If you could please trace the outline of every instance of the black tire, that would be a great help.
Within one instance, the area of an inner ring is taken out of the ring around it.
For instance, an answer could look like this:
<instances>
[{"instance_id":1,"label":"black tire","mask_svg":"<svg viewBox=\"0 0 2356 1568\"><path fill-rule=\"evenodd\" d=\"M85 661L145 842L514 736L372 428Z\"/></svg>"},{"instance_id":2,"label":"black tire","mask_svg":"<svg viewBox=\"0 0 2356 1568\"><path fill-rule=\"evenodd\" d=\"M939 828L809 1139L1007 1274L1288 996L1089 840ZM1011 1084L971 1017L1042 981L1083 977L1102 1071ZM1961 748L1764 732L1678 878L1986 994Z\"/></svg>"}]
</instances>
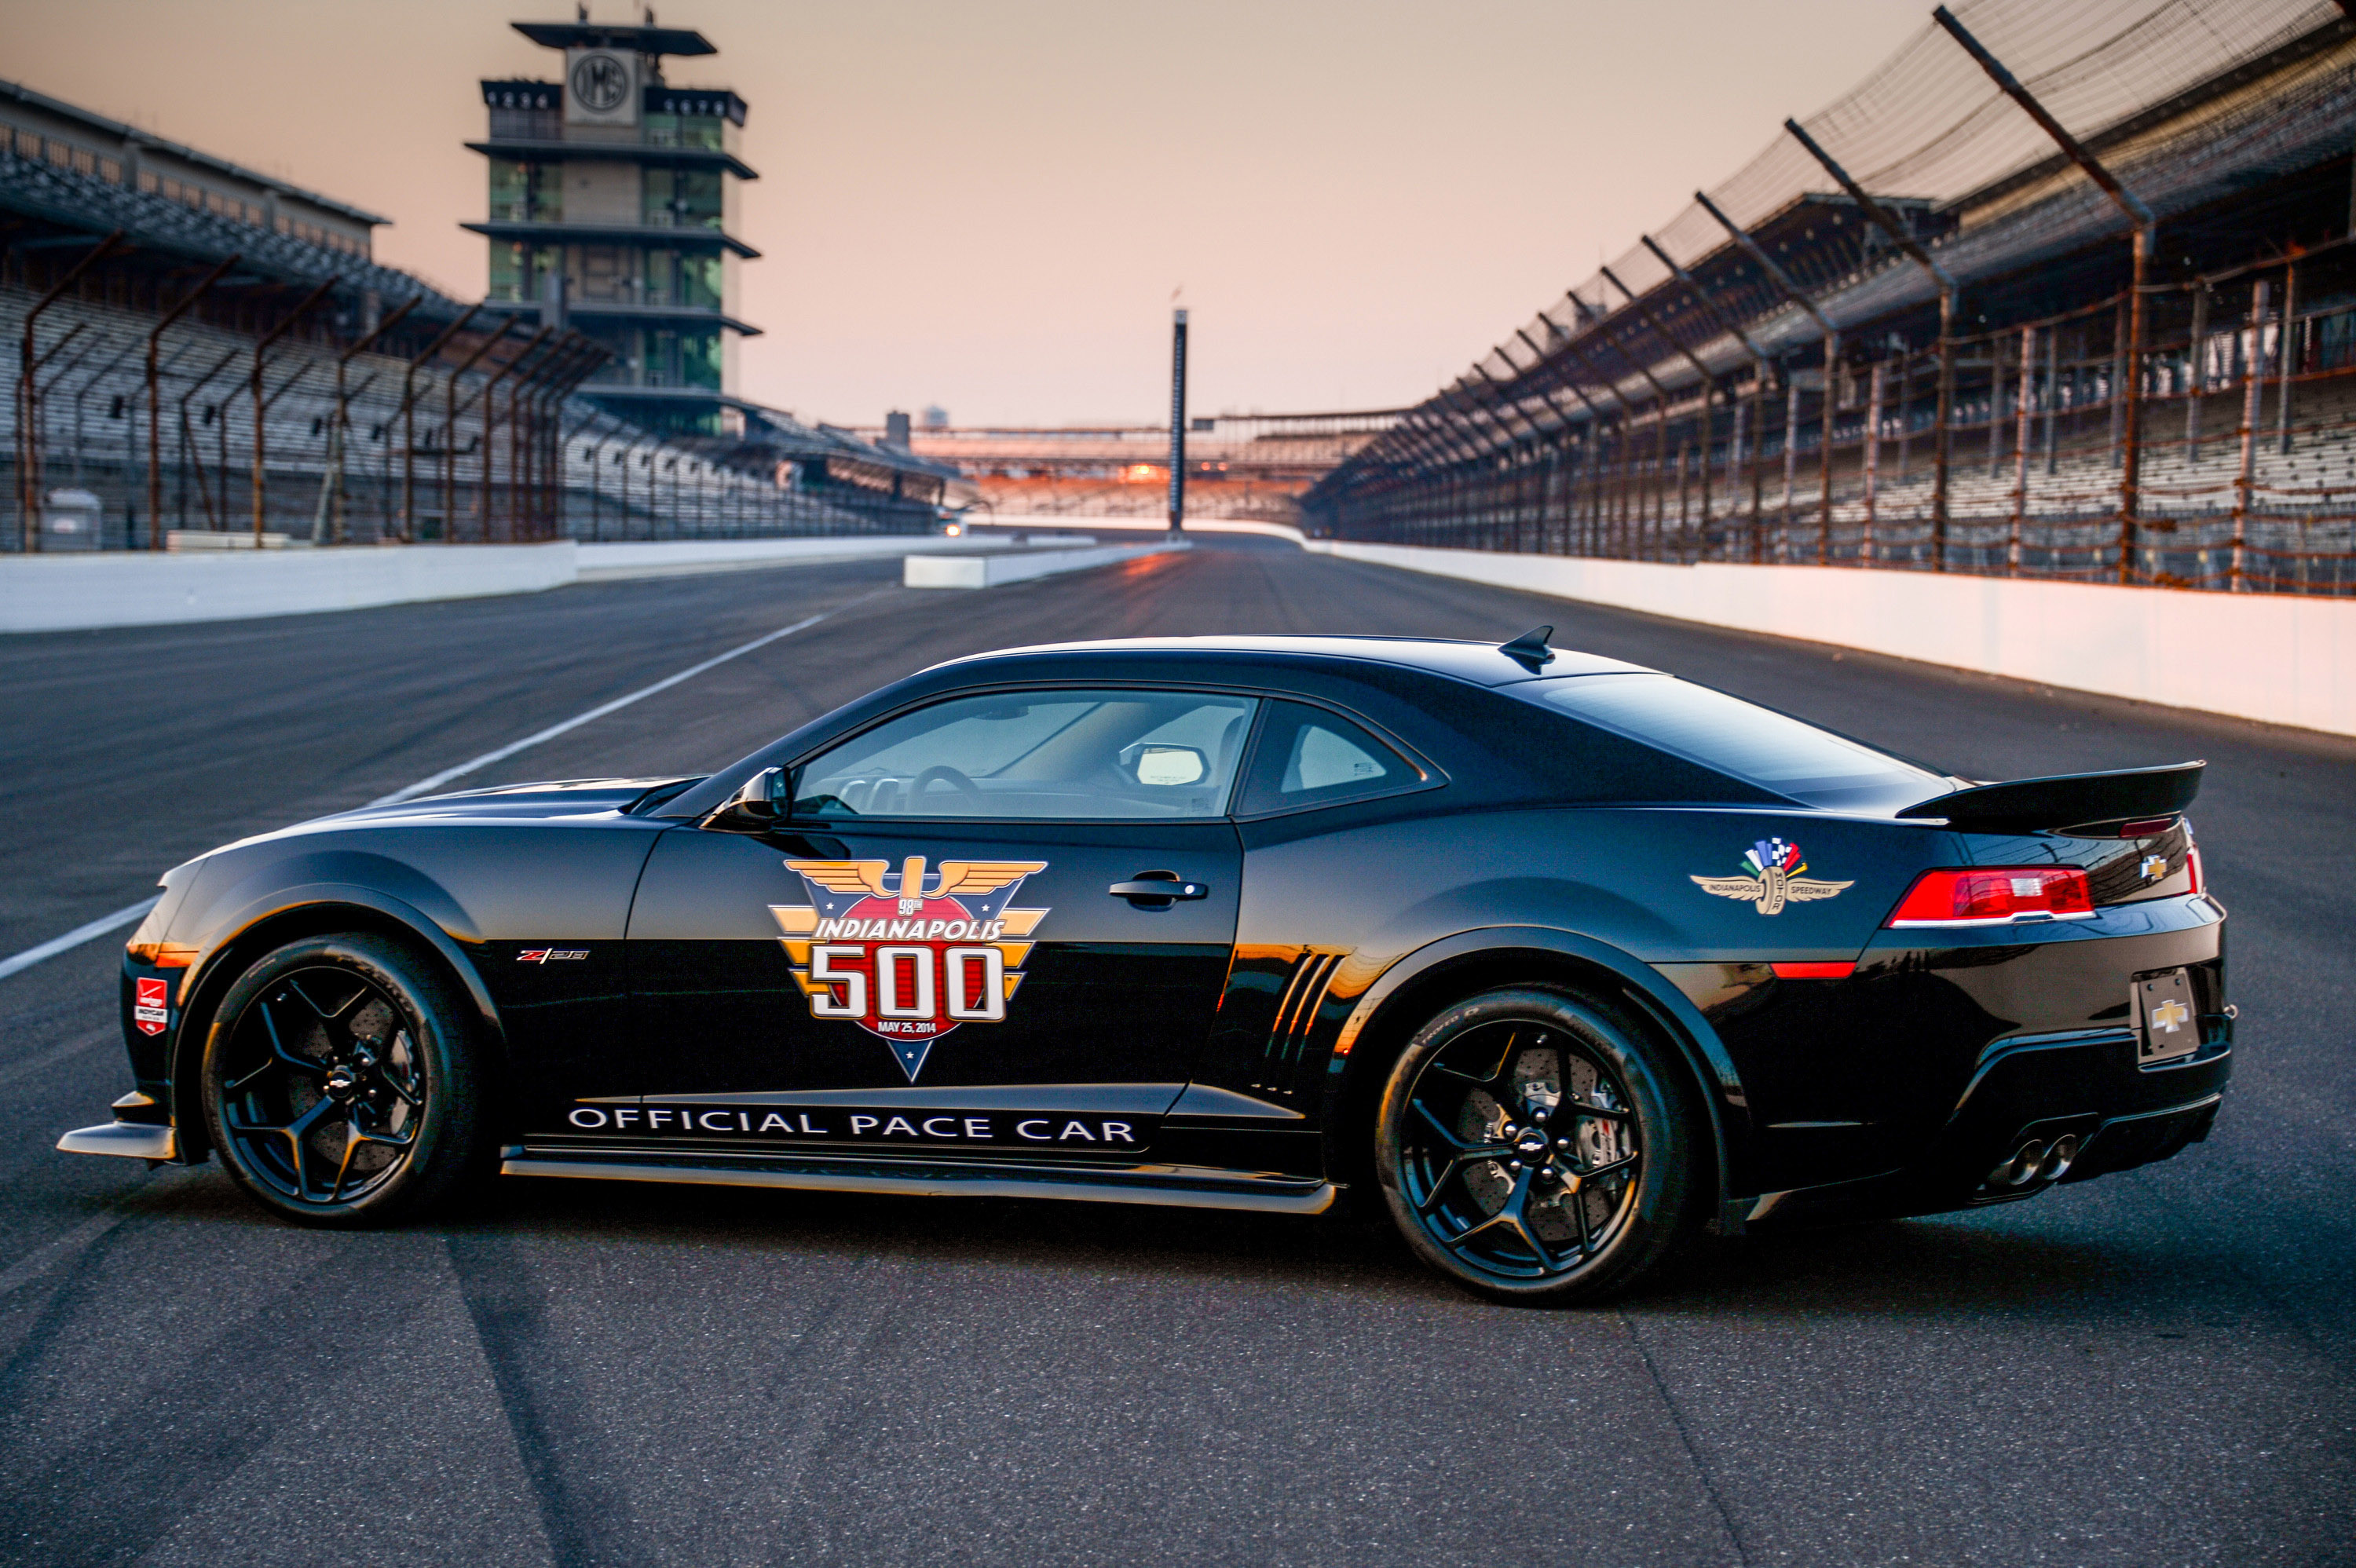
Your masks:
<instances>
[{"instance_id":1,"label":"black tire","mask_svg":"<svg viewBox=\"0 0 2356 1568\"><path fill-rule=\"evenodd\" d=\"M1419 1257L1460 1284L1496 1298L1550 1305L1595 1300L1627 1287L1664 1257L1685 1232L1696 1191L1697 1123L1689 1089L1672 1051L1610 1008L1569 993L1535 987L1494 990L1451 1007L1419 1030L1390 1071L1376 1115L1376 1173L1392 1218Z\"/></svg>"},{"instance_id":2,"label":"black tire","mask_svg":"<svg viewBox=\"0 0 2356 1568\"><path fill-rule=\"evenodd\" d=\"M466 1004L436 966L404 945L371 933L340 933L297 940L264 955L233 982L212 1018L202 1065L203 1100L213 1146L235 1179L266 1208L304 1224L349 1228L386 1224L424 1213L487 1165L487 1121Z\"/></svg>"}]
</instances>

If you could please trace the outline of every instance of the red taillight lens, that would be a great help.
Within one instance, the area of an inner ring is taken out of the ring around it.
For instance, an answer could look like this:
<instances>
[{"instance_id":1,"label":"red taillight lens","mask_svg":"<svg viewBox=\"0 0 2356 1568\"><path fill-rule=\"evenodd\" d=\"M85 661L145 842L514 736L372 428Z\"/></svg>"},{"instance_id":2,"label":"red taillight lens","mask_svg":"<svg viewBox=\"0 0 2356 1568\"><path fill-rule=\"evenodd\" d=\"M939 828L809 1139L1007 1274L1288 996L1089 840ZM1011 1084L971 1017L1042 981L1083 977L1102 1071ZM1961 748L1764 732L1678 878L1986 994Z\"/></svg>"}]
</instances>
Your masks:
<instances>
[{"instance_id":1,"label":"red taillight lens","mask_svg":"<svg viewBox=\"0 0 2356 1568\"><path fill-rule=\"evenodd\" d=\"M2190 893L2199 894L2204 891L2205 880L2200 851L2195 848L2188 847L2186 862L2190 880Z\"/></svg>"},{"instance_id":2,"label":"red taillight lens","mask_svg":"<svg viewBox=\"0 0 2356 1568\"><path fill-rule=\"evenodd\" d=\"M1892 927L2004 923L2026 916L2065 918L2091 915L2094 912L2086 872L2076 868L1988 868L1933 870L1922 874L1885 923Z\"/></svg>"}]
</instances>

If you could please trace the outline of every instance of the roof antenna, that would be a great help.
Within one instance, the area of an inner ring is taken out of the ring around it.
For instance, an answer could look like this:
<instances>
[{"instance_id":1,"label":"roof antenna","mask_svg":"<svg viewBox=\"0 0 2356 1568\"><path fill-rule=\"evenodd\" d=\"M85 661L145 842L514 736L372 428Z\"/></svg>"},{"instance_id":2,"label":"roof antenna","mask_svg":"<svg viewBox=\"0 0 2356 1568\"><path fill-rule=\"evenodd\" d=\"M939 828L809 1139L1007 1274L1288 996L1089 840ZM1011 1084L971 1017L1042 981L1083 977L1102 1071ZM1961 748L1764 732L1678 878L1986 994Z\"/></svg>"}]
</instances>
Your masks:
<instances>
[{"instance_id":1,"label":"roof antenna","mask_svg":"<svg viewBox=\"0 0 2356 1568\"><path fill-rule=\"evenodd\" d=\"M1554 630L1551 624L1536 627L1507 642L1499 645L1499 650L1536 672L1556 656L1547 644Z\"/></svg>"}]
</instances>

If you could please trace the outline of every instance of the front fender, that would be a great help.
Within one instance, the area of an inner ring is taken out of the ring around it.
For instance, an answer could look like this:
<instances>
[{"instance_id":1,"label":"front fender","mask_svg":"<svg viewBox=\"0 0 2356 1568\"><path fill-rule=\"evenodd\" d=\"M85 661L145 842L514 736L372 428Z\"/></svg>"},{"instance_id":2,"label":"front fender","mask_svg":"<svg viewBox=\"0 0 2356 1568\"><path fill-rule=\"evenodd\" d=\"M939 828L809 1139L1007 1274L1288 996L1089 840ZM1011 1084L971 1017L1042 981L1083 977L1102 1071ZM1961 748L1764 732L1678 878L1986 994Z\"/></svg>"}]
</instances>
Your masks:
<instances>
[{"instance_id":1,"label":"front fender","mask_svg":"<svg viewBox=\"0 0 2356 1568\"><path fill-rule=\"evenodd\" d=\"M1366 987L1342 1025L1329 1059L1323 1125L1337 1127L1344 1097L1357 1082L1351 1067L1355 1047L1396 1000L1448 969L1519 953L1551 955L1612 976L1671 1040L1701 1089L1719 1172L1718 1211L1724 1212L1726 1198L1741 1189L1740 1155L1751 1133L1747 1098L1738 1072L1719 1036L1697 1008L1651 965L1615 946L1569 930L1536 924L1479 927L1437 939L1399 957Z\"/></svg>"},{"instance_id":2,"label":"front fender","mask_svg":"<svg viewBox=\"0 0 2356 1568\"><path fill-rule=\"evenodd\" d=\"M465 990L493 1048L504 1062L506 1032L496 1005L466 946L480 941L445 892L427 903L443 905L455 931L424 907L376 887L348 880L313 880L264 888L261 872L234 887L220 901L208 901L195 958L180 988L181 1003L168 1072L174 1125L183 1130L182 1148L193 1153L203 1138L200 1125L187 1114L208 1030L187 1027L190 1019L202 1019L276 928L290 931L325 931L335 927L306 917L342 909L366 912L376 919L354 922L364 928L389 924L432 949ZM413 881L432 887L412 869L384 860Z\"/></svg>"}]
</instances>

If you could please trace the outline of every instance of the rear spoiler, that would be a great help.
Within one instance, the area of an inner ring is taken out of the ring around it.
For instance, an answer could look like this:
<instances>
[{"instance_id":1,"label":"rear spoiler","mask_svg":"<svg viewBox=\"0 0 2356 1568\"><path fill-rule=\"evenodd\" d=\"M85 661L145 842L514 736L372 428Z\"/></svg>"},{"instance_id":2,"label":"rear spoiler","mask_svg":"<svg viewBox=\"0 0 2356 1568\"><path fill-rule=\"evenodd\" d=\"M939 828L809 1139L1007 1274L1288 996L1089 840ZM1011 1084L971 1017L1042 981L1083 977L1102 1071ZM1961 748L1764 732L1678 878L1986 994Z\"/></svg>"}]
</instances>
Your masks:
<instances>
[{"instance_id":1,"label":"rear spoiler","mask_svg":"<svg viewBox=\"0 0 2356 1568\"><path fill-rule=\"evenodd\" d=\"M2140 819L2174 817L2196 797L2206 762L2195 761L2179 764L1980 784L1909 805L1894 814L1903 819L1944 819L1954 827L1964 830L2006 832L2110 827Z\"/></svg>"}]
</instances>

